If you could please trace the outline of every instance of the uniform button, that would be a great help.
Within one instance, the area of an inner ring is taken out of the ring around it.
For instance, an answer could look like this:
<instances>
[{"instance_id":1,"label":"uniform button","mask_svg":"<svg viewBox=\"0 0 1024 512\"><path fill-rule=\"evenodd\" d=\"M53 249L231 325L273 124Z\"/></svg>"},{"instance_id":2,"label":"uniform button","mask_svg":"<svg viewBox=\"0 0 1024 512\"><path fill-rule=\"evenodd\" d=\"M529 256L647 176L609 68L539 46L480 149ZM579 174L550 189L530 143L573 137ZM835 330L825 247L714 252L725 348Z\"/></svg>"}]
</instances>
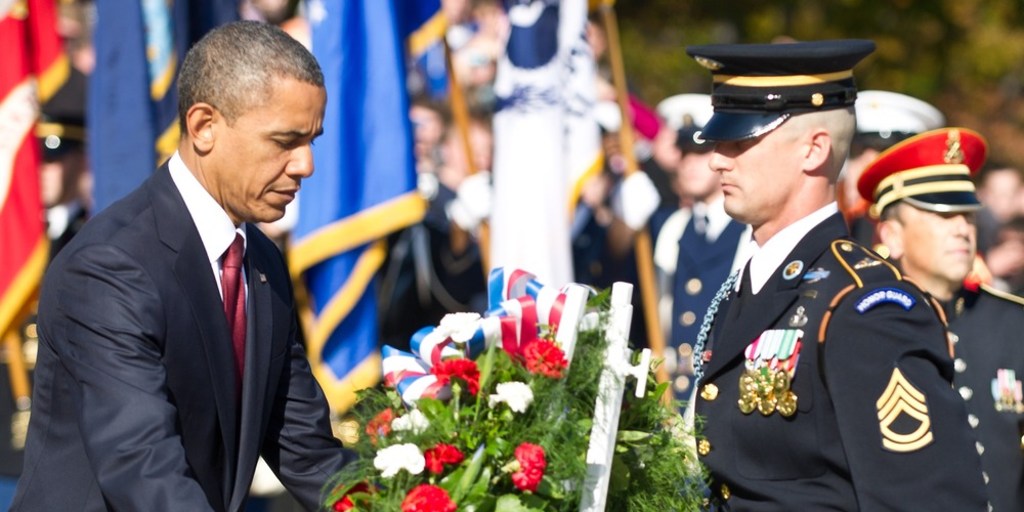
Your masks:
<instances>
[{"instance_id":1,"label":"uniform button","mask_svg":"<svg viewBox=\"0 0 1024 512\"><path fill-rule=\"evenodd\" d=\"M968 416L968 421L971 427L976 429L979 423L979 419L976 415L970 414ZM1024 438L1022 438L1022 442L1024 442Z\"/></svg>"},{"instance_id":2,"label":"uniform button","mask_svg":"<svg viewBox=\"0 0 1024 512\"><path fill-rule=\"evenodd\" d=\"M963 373L966 369L967 365L965 361L961 358L957 358L954 362L954 368L957 373Z\"/></svg>"},{"instance_id":3,"label":"uniform button","mask_svg":"<svg viewBox=\"0 0 1024 512\"><path fill-rule=\"evenodd\" d=\"M970 400L973 395L973 390L966 386L962 386L964 387L960 387L958 391L964 400Z\"/></svg>"},{"instance_id":4,"label":"uniform button","mask_svg":"<svg viewBox=\"0 0 1024 512\"><path fill-rule=\"evenodd\" d=\"M691 344L687 343L682 343L677 350L680 358L684 359L691 359L693 355L693 348Z\"/></svg>"},{"instance_id":5,"label":"uniform button","mask_svg":"<svg viewBox=\"0 0 1024 512\"><path fill-rule=\"evenodd\" d=\"M726 484L722 484L720 490L720 494L724 500L729 500L731 495L731 491L730 490Z\"/></svg>"},{"instance_id":6,"label":"uniform button","mask_svg":"<svg viewBox=\"0 0 1024 512\"><path fill-rule=\"evenodd\" d=\"M1021 436L1021 443L1020 445L1023 450L1024 448L1024 436Z\"/></svg>"},{"instance_id":7,"label":"uniform button","mask_svg":"<svg viewBox=\"0 0 1024 512\"><path fill-rule=\"evenodd\" d=\"M685 286L686 292L690 295L695 295L699 294L702 289L702 283L700 279L692 278L687 281Z\"/></svg>"},{"instance_id":8,"label":"uniform button","mask_svg":"<svg viewBox=\"0 0 1024 512\"><path fill-rule=\"evenodd\" d=\"M852 244L848 242L844 242L840 244L840 249L845 252L852 252L853 248Z\"/></svg>"},{"instance_id":9,"label":"uniform button","mask_svg":"<svg viewBox=\"0 0 1024 512\"><path fill-rule=\"evenodd\" d=\"M718 387L714 383L710 383L703 386L701 393L702 398L708 401L712 401L716 399L718 395L719 391Z\"/></svg>"},{"instance_id":10,"label":"uniform button","mask_svg":"<svg viewBox=\"0 0 1024 512\"><path fill-rule=\"evenodd\" d=\"M982 473L985 484L988 484L990 480L989 476L986 471L985 473L983 470L983 473Z\"/></svg>"},{"instance_id":11,"label":"uniform button","mask_svg":"<svg viewBox=\"0 0 1024 512\"><path fill-rule=\"evenodd\" d=\"M983 445L980 441L976 441L976 449L978 454L981 455L985 452L985 448ZM986 477L986 482L987 480L987 475Z\"/></svg>"},{"instance_id":12,"label":"uniform button","mask_svg":"<svg viewBox=\"0 0 1024 512\"><path fill-rule=\"evenodd\" d=\"M960 337L956 334L951 332L950 331L949 336L950 341L954 344L958 343Z\"/></svg>"},{"instance_id":13,"label":"uniform button","mask_svg":"<svg viewBox=\"0 0 1024 512\"><path fill-rule=\"evenodd\" d=\"M691 311L685 311L680 317L679 321L682 326L687 327L694 324L696 320L696 314Z\"/></svg>"},{"instance_id":14,"label":"uniform button","mask_svg":"<svg viewBox=\"0 0 1024 512\"><path fill-rule=\"evenodd\" d=\"M682 392L686 391L689 387L690 383L690 379L686 376L680 376L675 378L673 382L673 386L677 392Z\"/></svg>"},{"instance_id":15,"label":"uniform button","mask_svg":"<svg viewBox=\"0 0 1024 512\"><path fill-rule=\"evenodd\" d=\"M705 439L701 439L698 443L698 453L702 456L708 455L711 450L711 446L710 442Z\"/></svg>"}]
</instances>

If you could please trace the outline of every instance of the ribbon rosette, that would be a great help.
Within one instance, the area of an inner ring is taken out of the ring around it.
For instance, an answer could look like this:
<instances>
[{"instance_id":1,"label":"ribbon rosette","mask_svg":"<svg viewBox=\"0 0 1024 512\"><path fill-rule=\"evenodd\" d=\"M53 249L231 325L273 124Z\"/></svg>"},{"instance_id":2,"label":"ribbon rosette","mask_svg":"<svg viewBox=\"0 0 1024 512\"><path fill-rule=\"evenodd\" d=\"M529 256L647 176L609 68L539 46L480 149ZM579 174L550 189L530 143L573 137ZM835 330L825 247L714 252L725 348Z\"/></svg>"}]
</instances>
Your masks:
<instances>
[{"instance_id":1,"label":"ribbon rosette","mask_svg":"<svg viewBox=\"0 0 1024 512\"><path fill-rule=\"evenodd\" d=\"M540 337L540 327L547 324L551 334L562 347L567 360L571 361L577 328L590 289L574 283L558 288L543 285L531 274L521 270L506 271L501 267L491 271L488 282L489 310L485 318L473 313L458 313L446 315L439 326L421 329L410 338L410 353L388 346L383 347L383 369L385 384L397 389L405 402L410 405L422 397L445 400L451 397L450 388L439 380L432 370L442 362L452 358L474 358L487 348L500 341L502 349L517 357L527 345ZM570 327L562 330L562 324Z\"/></svg>"}]
</instances>

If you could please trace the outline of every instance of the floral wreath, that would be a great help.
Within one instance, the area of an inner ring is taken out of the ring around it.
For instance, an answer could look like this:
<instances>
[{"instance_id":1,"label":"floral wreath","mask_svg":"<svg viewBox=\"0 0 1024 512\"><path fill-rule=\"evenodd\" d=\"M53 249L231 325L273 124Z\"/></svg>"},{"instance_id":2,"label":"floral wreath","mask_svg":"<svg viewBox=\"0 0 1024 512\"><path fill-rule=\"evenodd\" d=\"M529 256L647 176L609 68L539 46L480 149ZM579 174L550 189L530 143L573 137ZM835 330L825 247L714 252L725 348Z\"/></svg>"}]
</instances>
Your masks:
<instances>
[{"instance_id":1,"label":"floral wreath","mask_svg":"<svg viewBox=\"0 0 1024 512\"><path fill-rule=\"evenodd\" d=\"M409 353L386 345L383 349L383 384L360 392L352 413L361 426L353 448L361 457L333 477L324 490L325 511L452 512L459 510L506 512L628 510L652 511L693 510L701 503L705 478L678 412L679 403L667 404L663 397L668 383L654 384L648 350L638 352L639 363L634 365L625 340L633 309L629 304L631 285L618 283L611 293L597 293L576 283L560 288L546 287L525 271L492 270L488 284L490 309L484 317L474 313L448 314L438 326L423 328L410 339ZM638 378L635 394L623 393L627 374Z\"/></svg>"}]
</instances>

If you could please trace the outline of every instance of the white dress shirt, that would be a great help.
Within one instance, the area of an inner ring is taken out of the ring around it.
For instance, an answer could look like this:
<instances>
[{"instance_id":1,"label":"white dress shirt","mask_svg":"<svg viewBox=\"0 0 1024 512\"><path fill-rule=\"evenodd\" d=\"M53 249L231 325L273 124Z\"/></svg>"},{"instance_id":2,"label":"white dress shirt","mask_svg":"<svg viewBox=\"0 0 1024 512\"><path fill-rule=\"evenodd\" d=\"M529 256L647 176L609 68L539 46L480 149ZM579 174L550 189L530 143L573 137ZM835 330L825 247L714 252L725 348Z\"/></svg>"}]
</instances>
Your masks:
<instances>
[{"instance_id":1,"label":"white dress shirt","mask_svg":"<svg viewBox=\"0 0 1024 512\"><path fill-rule=\"evenodd\" d=\"M245 223L236 228L225 211L187 168L177 152L167 161L171 177L183 199L204 246L215 279L223 301L223 293L221 281L222 266L221 258L233 242L237 233L242 235L244 249L246 240ZM242 282L247 284L243 265Z\"/></svg>"},{"instance_id":2,"label":"white dress shirt","mask_svg":"<svg viewBox=\"0 0 1024 512\"><path fill-rule=\"evenodd\" d=\"M749 245L752 254L750 264L750 277L753 293L758 293L777 269L783 264L785 259L805 236L816 226L839 211L836 202L832 202L784 228L769 239L764 245L759 247L752 238ZM738 291L743 276L736 282Z\"/></svg>"}]
</instances>

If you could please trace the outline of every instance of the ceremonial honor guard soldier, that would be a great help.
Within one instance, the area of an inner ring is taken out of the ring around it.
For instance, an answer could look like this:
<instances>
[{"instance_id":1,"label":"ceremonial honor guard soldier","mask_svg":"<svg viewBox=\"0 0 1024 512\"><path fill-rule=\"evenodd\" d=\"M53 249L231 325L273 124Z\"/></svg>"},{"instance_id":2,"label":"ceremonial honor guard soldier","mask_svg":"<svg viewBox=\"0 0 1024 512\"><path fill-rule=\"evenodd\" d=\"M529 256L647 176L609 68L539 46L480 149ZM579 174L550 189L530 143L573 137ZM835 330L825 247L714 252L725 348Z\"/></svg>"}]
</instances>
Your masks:
<instances>
[{"instance_id":1,"label":"ceremonial honor guard soldier","mask_svg":"<svg viewBox=\"0 0 1024 512\"><path fill-rule=\"evenodd\" d=\"M919 99L896 92L877 90L858 91L855 109L857 124L848 159L837 184L839 206L847 221L853 239L865 245L875 246L875 220L867 213L871 202L861 197L857 188L858 180L866 166L876 159L881 152L914 135L945 126L945 117L937 108Z\"/></svg>"},{"instance_id":2,"label":"ceremonial honor guard soldier","mask_svg":"<svg viewBox=\"0 0 1024 512\"><path fill-rule=\"evenodd\" d=\"M752 226L756 249L745 267L726 281L713 300L695 347L696 414L704 419L697 438L697 451L710 473L709 505L716 510L759 511L834 510L986 510L987 502L979 458L963 401L951 386L954 372L951 350L941 316L928 296L872 251L853 242L835 202L835 184L855 130L853 66L875 48L871 41L846 40L770 45L712 45L689 47L687 52L712 72L714 113L702 135L715 143L710 166L721 175L727 214Z\"/></svg>"},{"instance_id":3,"label":"ceremonial honor guard soldier","mask_svg":"<svg viewBox=\"0 0 1024 512\"><path fill-rule=\"evenodd\" d=\"M915 136L887 150L865 169L857 185L861 195L872 204L870 214L879 219L878 235L903 273L939 301L949 322L949 335L954 347L954 386L966 403L969 425L975 430L990 501L994 511L1024 511L1024 405L1020 385L1024 374L1024 299L994 289L969 277L976 256L976 211L981 208L971 177L984 163L987 145L979 134L963 128L944 128Z\"/></svg>"},{"instance_id":4,"label":"ceremonial honor guard soldier","mask_svg":"<svg viewBox=\"0 0 1024 512\"><path fill-rule=\"evenodd\" d=\"M669 348L664 354L666 367L672 379L672 389L677 397L687 398L691 395L693 346L708 306L723 281L746 261L743 249L751 240L749 227L730 218L726 212L718 173L711 171L709 163L712 144L701 137L703 127L712 114L711 97L705 94L682 94L670 97L657 107L669 121L679 120L675 142L681 156L671 175L674 190L682 199L671 212L660 210L652 217L652 230L655 234L654 259L661 289L661 313L667 324L666 332Z\"/></svg>"}]
</instances>

